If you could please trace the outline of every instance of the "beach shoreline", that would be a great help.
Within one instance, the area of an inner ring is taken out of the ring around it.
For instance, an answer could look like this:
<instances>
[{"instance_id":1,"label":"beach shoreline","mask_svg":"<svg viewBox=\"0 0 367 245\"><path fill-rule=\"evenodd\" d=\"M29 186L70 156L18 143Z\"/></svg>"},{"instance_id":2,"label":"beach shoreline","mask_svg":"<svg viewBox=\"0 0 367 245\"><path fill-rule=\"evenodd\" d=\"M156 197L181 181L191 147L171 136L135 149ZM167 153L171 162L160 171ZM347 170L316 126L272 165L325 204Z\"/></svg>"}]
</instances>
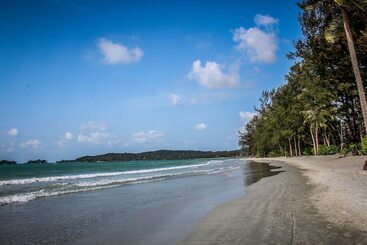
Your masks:
<instances>
[{"instance_id":1,"label":"beach shoreline","mask_svg":"<svg viewBox=\"0 0 367 245\"><path fill-rule=\"evenodd\" d=\"M270 158L244 159L249 161L266 162L276 166L281 166L285 172L262 180L248 187L246 196L217 207L201 220L192 233L179 244L260 244L265 243L286 244L350 244L367 243L367 210L366 206L367 194L364 187L367 183L367 173L361 170L365 157L353 157L339 158L335 156L322 156L320 157L276 158Z\"/></svg>"}]
</instances>

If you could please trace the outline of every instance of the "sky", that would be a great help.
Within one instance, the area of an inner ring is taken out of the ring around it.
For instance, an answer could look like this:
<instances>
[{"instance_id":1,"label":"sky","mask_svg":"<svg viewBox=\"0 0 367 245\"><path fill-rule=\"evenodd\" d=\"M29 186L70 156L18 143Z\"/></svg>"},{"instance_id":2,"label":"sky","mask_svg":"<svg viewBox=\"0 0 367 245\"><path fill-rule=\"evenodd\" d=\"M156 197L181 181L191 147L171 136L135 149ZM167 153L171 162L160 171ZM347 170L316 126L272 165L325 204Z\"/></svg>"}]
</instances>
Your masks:
<instances>
[{"instance_id":1,"label":"sky","mask_svg":"<svg viewBox=\"0 0 367 245\"><path fill-rule=\"evenodd\" d=\"M292 63L285 55L293 50L293 41L301 37L296 0L218 1L158 1L133 0L129 1L35 0L5 0L0 2L0 158L21 162L39 158L51 161L112 152L139 152L162 149L223 150L238 149L238 132L253 116L261 91L281 85Z\"/></svg>"}]
</instances>

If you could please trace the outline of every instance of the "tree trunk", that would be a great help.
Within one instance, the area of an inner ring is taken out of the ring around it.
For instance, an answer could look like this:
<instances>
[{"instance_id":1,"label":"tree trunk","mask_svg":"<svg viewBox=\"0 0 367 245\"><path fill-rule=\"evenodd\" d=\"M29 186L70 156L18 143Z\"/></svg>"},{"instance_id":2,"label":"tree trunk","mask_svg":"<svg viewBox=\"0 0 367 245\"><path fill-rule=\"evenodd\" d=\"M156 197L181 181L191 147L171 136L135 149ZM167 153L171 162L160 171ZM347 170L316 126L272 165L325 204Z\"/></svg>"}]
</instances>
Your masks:
<instances>
[{"instance_id":1,"label":"tree trunk","mask_svg":"<svg viewBox=\"0 0 367 245\"><path fill-rule=\"evenodd\" d=\"M315 138L312 130L312 128L310 125L310 131L313 144L314 151L314 155L317 155L316 146Z\"/></svg>"},{"instance_id":2,"label":"tree trunk","mask_svg":"<svg viewBox=\"0 0 367 245\"><path fill-rule=\"evenodd\" d=\"M340 127L340 135L339 133L340 139L340 148L342 152L343 150L344 144L343 129L343 124L341 120Z\"/></svg>"},{"instance_id":3,"label":"tree trunk","mask_svg":"<svg viewBox=\"0 0 367 245\"><path fill-rule=\"evenodd\" d=\"M294 147L294 152L295 156L298 156L297 147L296 140L296 136L293 137Z\"/></svg>"},{"instance_id":4,"label":"tree trunk","mask_svg":"<svg viewBox=\"0 0 367 245\"><path fill-rule=\"evenodd\" d=\"M367 104L365 94L365 92L362 80L355 48L352 34L347 13L343 7L341 7L341 11L343 19L344 27L346 35L348 47L351 59L353 70L357 85L359 96L364 125L365 133L366 135L367 129Z\"/></svg>"},{"instance_id":5,"label":"tree trunk","mask_svg":"<svg viewBox=\"0 0 367 245\"><path fill-rule=\"evenodd\" d=\"M283 154L285 158L287 154L286 153L286 147L287 147L285 142L282 142Z\"/></svg>"},{"instance_id":6,"label":"tree trunk","mask_svg":"<svg viewBox=\"0 0 367 245\"><path fill-rule=\"evenodd\" d=\"M302 156L302 154L300 142L299 136L297 137L298 145L298 150L299 156Z\"/></svg>"},{"instance_id":7,"label":"tree trunk","mask_svg":"<svg viewBox=\"0 0 367 245\"><path fill-rule=\"evenodd\" d=\"M326 129L324 131L324 145L330 146L330 141L329 136Z\"/></svg>"},{"instance_id":8,"label":"tree trunk","mask_svg":"<svg viewBox=\"0 0 367 245\"><path fill-rule=\"evenodd\" d=\"M319 142L318 131L318 127L316 124L315 132L315 136L316 150L316 155L320 154L319 153Z\"/></svg>"},{"instance_id":9,"label":"tree trunk","mask_svg":"<svg viewBox=\"0 0 367 245\"><path fill-rule=\"evenodd\" d=\"M293 156L293 152L292 147L291 138L288 138L289 143L290 155L292 158Z\"/></svg>"}]
</instances>

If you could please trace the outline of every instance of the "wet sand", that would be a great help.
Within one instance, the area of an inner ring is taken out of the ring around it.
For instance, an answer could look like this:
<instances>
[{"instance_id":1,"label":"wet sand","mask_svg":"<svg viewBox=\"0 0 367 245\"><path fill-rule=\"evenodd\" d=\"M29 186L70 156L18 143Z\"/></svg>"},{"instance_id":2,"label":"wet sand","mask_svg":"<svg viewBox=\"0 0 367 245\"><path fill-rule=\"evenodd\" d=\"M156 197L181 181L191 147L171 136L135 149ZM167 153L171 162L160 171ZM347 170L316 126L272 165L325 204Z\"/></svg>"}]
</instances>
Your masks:
<instances>
[{"instance_id":1,"label":"wet sand","mask_svg":"<svg viewBox=\"0 0 367 245\"><path fill-rule=\"evenodd\" d=\"M274 176L262 179L248 188L246 196L217 207L204 218L200 222L189 236L179 244L367 244L366 218L367 208L361 209L366 203L366 188L362 189L357 186L367 180L367 175L360 172L362 158L345 158L341 160L334 157L305 157L299 158L254 159L254 161L268 162L276 166L281 166L284 172ZM347 196L340 197L338 186L344 186L355 199L351 199ZM357 210L362 218L356 217L356 213L351 214L346 206L354 207L358 206ZM340 212L343 206L345 212ZM332 188L328 184L337 186ZM355 205L356 201L361 204Z\"/></svg>"}]
</instances>

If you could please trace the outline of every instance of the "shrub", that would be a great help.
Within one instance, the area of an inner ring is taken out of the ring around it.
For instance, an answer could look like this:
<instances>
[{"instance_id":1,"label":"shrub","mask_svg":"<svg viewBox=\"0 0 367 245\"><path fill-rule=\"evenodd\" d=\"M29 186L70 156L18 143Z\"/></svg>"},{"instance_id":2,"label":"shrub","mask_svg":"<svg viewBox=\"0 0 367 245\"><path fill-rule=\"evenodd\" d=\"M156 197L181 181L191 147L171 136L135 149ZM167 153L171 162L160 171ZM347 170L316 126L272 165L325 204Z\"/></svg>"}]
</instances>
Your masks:
<instances>
[{"instance_id":1,"label":"shrub","mask_svg":"<svg viewBox=\"0 0 367 245\"><path fill-rule=\"evenodd\" d=\"M346 147L344 146L342 150L339 152L343 155L347 155L348 153L348 147Z\"/></svg>"},{"instance_id":2,"label":"shrub","mask_svg":"<svg viewBox=\"0 0 367 245\"><path fill-rule=\"evenodd\" d=\"M363 155L367 155L367 136L365 136L362 138L361 145L361 152Z\"/></svg>"},{"instance_id":3,"label":"shrub","mask_svg":"<svg viewBox=\"0 0 367 245\"><path fill-rule=\"evenodd\" d=\"M281 156L281 153L278 151L272 151L268 153L268 157L277 157Z\"/></svg>"},{"instance_id":4,"label":"shrub","mask_svg":"<svg viewBox=\"0 0 367 245\"><path fill-rule=\"evenodd\" d=\"M303 152L304 157L305 156L309 156L314 154L313 149L312 147L306 147Z\"/></svg>"},{"instance_id":5,"label":"shrub","mask_svg":"<svg viewBox=\"0 0 367 245\"><path fill-rule=\"evenodd\" d=\"M339 148L337 146L333 145L328 146L326 145L320 145L319 148L319 155L333 155L338 153L339 152Z\"/></svg>"},{"instance_id":6,"label":"shrub","mask_svg":"<svg viewBox=\"0 0 367 245\"><path fill-rule=\"evenodd\" d=\"M361 152L361 144L355 143L351 143L353 144L348 145L347 150L347 152L352 154L353 155L359 155Z\"/></svg>"}]
</instances>

